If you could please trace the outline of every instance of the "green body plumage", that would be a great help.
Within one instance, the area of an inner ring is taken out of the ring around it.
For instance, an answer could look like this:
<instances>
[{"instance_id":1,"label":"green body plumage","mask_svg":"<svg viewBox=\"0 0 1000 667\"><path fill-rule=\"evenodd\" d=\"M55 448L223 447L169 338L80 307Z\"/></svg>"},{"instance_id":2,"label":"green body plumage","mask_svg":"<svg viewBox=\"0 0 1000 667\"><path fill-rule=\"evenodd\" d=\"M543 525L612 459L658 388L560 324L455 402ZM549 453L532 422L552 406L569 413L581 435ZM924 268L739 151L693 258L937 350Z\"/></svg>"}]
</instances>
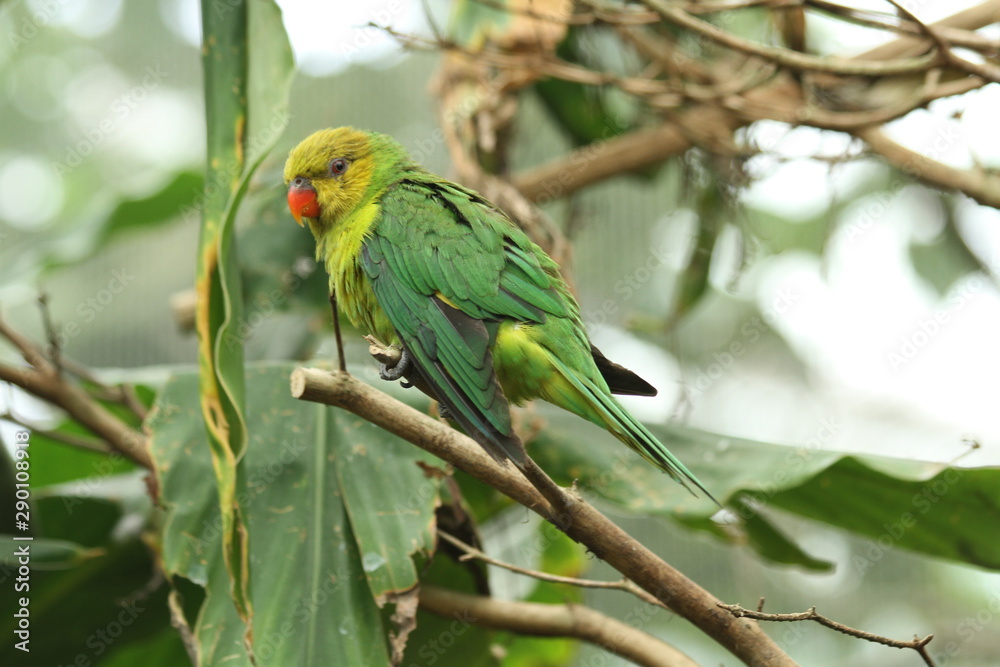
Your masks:
<instances>
[{"instance_id":1,"label":"green body plumage","mask_svg":"<svg viewBox=\"0 0 1000 667\"><path fill-rule=\"evenodd\" d=\"M629 371L607 360L588 340L576 302L559 273L557 265L502 212L475 193L425 171L411 161L402 147L388 136L346 128L316 132L292 151L284 169L291 207L294 193L309 192L308 224L317 241L317 259L324 262L340 307L353 324L386 342L400 342L410 354L420 374L457 421L495 457L523 461L524 451L512 428L508 405L540 397L599 425L680 482L702 486L684 466L612 397L612 392L651 395L656 390Z\"/></svg>"}]
</instances>

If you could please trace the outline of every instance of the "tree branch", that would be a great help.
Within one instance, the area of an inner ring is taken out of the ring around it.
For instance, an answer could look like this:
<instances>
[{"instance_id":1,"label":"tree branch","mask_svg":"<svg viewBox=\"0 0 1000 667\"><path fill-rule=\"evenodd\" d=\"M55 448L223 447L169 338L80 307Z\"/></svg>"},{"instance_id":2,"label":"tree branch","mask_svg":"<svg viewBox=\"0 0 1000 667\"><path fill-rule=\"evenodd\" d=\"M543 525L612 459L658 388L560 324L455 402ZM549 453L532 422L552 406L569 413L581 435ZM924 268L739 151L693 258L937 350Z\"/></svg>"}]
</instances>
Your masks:
<instances>
[{"instance_id":1,"label":"tree branch","mask_svg":"<svg viewBox=\"0 0 1000 667\"><path fill-rule=\"evenodd\" d=\"M971 169L961 169L948 166L936 160L927 157L890 139L880 127L868 127L855 130L851 133L866 142L873 152L877 153L887 162L895 166L915 179L933 187L956 190L965 194L981 204L1000 209L1000 174L990 172L978 167Z\"/></svg>"},{"instance_id":2,"label":"tree branch","mask_svg":"<svg viewBox=\"0 0 1000 667\"><path fill-rule=\"evenodd\" d=\"M724 99L725 109L709 103L698 104L674 116L670 121L659 126L597 141L550 162L514 175L513 182L529 201L542 202L570 195L590 185L619 175L649 168L689 149L698 141L725 136L757 120L767 118L795 124L806 124L849 132L866 141L872 137L871 148L890 163L909 171L930 185L964 192L981 203L996 207L1000 196L997 192L997 179L980 172L955 169L924 157L886 138L875 125L890 120L939 97L954 95L980 87L985 81L977 76L939 84L886 109L858 112L836 112L807 106L801 88L795 81L785 81ZM1000 0L987 0L981 4L927 25L945 40L954 30L972 31L996 21L1000 10ZM914 33L879 46L850 59L864 62L906 57L927 49L927 36L915 25L909 23ZM828 76L823 82L824 88L837 87L837 78Z\"/></svg>"},{"instance_id":3,"label":"tree branch","mask_svg":"<svg viewBox=\"0 0 1000 667\"><path fill-rule=\"evenodd\" d=\"M145 468L152 469L153 465L146 436L127 425L76 385L70 384L44 356L38 348L0 319L0 335L14 344L31 367L16 367L0 363L0 380L9 382L42 399L64 410L70 417L107 442L111 448Z\"/></svg>"},{"instance_id":4,"label":"tree branch","mask_svg":"<svg viewBox=\"0 0 1000 667\"><path fill-rule=\"evenodd\" d=\"M910 35L926 34L919 25L911 21L902 20L895 15L836 4L825 0L804 0L804 5L864 26L884 30L889 30ZM950 45L988 53L1000 52L1000 41L982 35L971 30L939 24L935 29L942 38Z\"/></svg>"},{"instance_id":5,"label":"tree branch","mask_svg":"<svg viewBox=\"0 0 1000 667\"><path fill-rule=\"evenodd\" d=\"M793 70L822 72L832 74L854 76L884 76L925 72L941 62L943 54L935 50L920 56L873 61L831 56L813 56L788 49L760 44L740 37L698 18L662 0L643 0L644 4L655 10L669 22L703 36L725 47L763 58Z\"/></svg>"},{"instance_id":6,"label":"tree branch","mask_svg":"<svg viewBox=\"0 0 1000 667\"><path fill-rule=\"evenodd\" d=\"M698 667L696 663L672 646L649 634L585 606L570 604L546 604L498 600L490 597L470 595L422 584L419 595L420 607L434 614L448 618L466 619L474 625L534 636L575 638L589 642L640 665L651 667Z\"/></svg>"},{"instance_id":7,"label":"tree branch","mask_svg":"<svg viewBox=\"0 0 1000 667\"><path fill-rule=\"evenodd\" d=\"M729 611L736 617L743 617L766 621L783 622L813 621L841 633L857 638L895 648L915 650L929 667L934 667L934 663L926 648L927 644L933 639L933 635L928 635L922 639L916 637L910 641L899 641L847 626L817 613L814 606L802 613L775 614L762 612L760 607L756 610L748 610L739 605L720 604L720 607Z\"/></svg>"},{"instance_id":8,"label":"tree branch","mask_svg":"<svg viewBox=\"0 0 1000 667\"><path fill-rule=\"evenodd\" d=\"M627 579L623 579L619 581L600 581L557 575L521 567L494 558L480 550L439 529L437 534L447 542L465 553L458 560L463 561L474 559L520 574L544 581L569 585L585 588L621 590L632 594L649 604L662 607L663 603Z\"/></svg>"},{"instance_id":9,"label":"tree branch","mask_svg":"<svg viewBox=\"0 0 1000 667\"><path fill-rule=\"evenodd\" d=\"M583 544L596 556L604 560L748 664L783 666L796 664L754 623L741 622L719 608L716 598L662 560L573 492L568 516L558 516L553 507L513 466L496 462L470 438L345 373L299 368L291 375L291 392L294 397L344 408L418 446L504 493L562 529L571 538Z\"/></svg>"}]
</instances>

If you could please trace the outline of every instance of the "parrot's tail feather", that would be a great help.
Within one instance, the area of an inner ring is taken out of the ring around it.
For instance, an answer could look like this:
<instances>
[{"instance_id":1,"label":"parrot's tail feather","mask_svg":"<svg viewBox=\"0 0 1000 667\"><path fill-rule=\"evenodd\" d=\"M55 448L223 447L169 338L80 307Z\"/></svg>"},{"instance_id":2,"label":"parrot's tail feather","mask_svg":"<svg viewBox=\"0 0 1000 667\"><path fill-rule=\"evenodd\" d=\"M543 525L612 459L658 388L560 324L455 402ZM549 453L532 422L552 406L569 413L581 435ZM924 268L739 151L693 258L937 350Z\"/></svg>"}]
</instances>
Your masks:
<instances>
[{"instance_id":1,"label":"parrot's tail feather","mask_svg":"<svg viewBox=\"0 0 1000 667\"><path fill-rule=\"evenodd\" d=\"M526 456L523 444L512 429L507 433L502 432L484 415L482 409L464 394L441 365L419 354L414 357L416 370L433 390L436 398L446 408L452 419L458 423L468 435L481 445L491 457L499 463L509 460L520 468L524 465Z\"/></svg>"},{"instance_id":2,"label":"parrot's tail feather","mask_svg":"<svg viewBox=\"0 0 1000 667\"><path fill-rule=\"evenodd\" d=\"M551 357L555 367L586 402L592 414L587 414L583 411L577 411L581 415L602 426L645 459L658 467L696 496L688 483L689 482L699 489L716 504L721 505L700 481L644 426L630 414L607 392L590 380L574 372L552 354Z\"/></svg>"}]
</instances>

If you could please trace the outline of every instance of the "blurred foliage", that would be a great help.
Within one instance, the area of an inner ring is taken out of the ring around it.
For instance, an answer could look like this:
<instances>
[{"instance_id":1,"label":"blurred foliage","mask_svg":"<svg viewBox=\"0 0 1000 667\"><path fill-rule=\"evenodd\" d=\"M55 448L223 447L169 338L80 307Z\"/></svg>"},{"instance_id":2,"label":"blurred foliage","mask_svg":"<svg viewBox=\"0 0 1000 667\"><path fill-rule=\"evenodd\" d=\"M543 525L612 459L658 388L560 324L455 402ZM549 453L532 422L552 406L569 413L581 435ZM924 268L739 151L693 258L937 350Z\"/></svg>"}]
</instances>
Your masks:
<instances>
[{"instance_id":1,"label":"blurred foliage","mask_svg":"<svg viewBox=\"0 0 1000 667\"><path fill-rule=\"evenodd\" d=\"M287 392L288 363L248 365L244 519L248 535L249 595L255 604L254 652L274 664L388 664L397 601L419 581L473 594L487 594L487 567L458 560L434 539L443 511L460 507L469 539L501 522L512 501L462 473L453 474L461 497L417 466L442 464L347 413L292 401ZM195 373L178 365L166 385L140 388L144 403L157 405L146 425L152 435L158 468L150 479L123 458L67 446L63 439L90 437L79 425L56 419L49 432L33 431L32 661L69 665L80 656L102 665L189 665L188 653L170 618L190 630L203 664L248 664L243 624L236 613L222 555L217 473L210 462ZM686 493L597 428L545 406L530 414L545 426L528 444L533 457L561 483L576 482L583 493L624 518L665 519L714 546L732 546L768 567L863 573L896 549L992 571L1000 570L1000 551L994 538L1000 470L954 468L737 438L683 426L649 426L723 500L725 511ZM853 209L871 226L911 183L909 177L881 167L834 198L821 212L803 216L753 205L742 206L738 220L721 200L721 174L695 179L686 199L669 206L693 213L683 261L652 271L644 297L618 302L610 324L628 326L685 363L724 347L761 311L751 289L739 286L749 264L797 252L824 262ZM201 212L204 174L184 163L135 168L109 146L102 165L85 165L62 181L66 210L35 229L3 224L0 284L14 292L34 276L77 271L109 248L192 223ZM327 277L315 264L309 232L290 225L276 167L267 164L253 183L243 171L238 191L218 213L226 215L238 251L227 256L239 271L231 333L251 358L308 359L330 337ZM570 146L585 147L647 125L653 117L616 89L541 78L528 87L539 110L524 150L536 162ZM631 180L608 207L609 225L584 225L575 238L578 252L593 255L586 278L610 292L635 273L636 256L674 221L656 223L668 192L680 189L678 171L655 166ZM547 666L571 664L580 649L575 641L513 636L419 611L401 664ZM920 191L923 234L913 234L907 250L914 273L944 298L959 280L984 268L964 239L957 196ZM522 565L569 576L586 576L594 564L580 546L540 525L508 539L536 556ZM633 64L606 30L572 27L552 43L557 55L567 61L628 75ZM19 52L5 55L13 73L2 111L21 135L50 149L68 139L50 122L48 137L29 119L34 92L12 102L25 81L46 78ZM452 26L467 44L509 39L522 29L502 10L472 1L459 4ZM100 43L60 29L42 29L34 56L93 63ZM362 101L328 82L306 81L307 88L326 87L338 93L296 109L311 122L332 123ZM798 528L804 522L864 541L850 559L814 552ZM521 598L543 603L583 602L580 589L534 581ZM763 10L726 27L754 37L768 30ZM0 560L5 587L15 561L5 523ZM7 458L0 467L0 499L13 498L13 471ZM424 396L377 383L420 409L430 409ZM728 229L737 229L742 253L727 253L722 246ZM424 157L443 164L444 153L411 137ZM775 331L764 332L786 359L796 354ZM192 71L198 54L187 46L177 72ZM285 91L252 89L280 109ZM5 643L0 662L14 665L21 656ZM658 26L657 32L689 44L691 36ZM270 140L253 145L249 160L262 159ZM598 195L586 192L582 208L592 216ZM278 67L269 79L282 85L289 72ZM366 82L377 74L366 70L351 75ZM59 68L47 67L48 77L62 82ZM250 128L251 137L265 134L267 124ZM11 616L5 615L0 631L11 633ZM387 107L373 85L374 106Z\"/></svg>"},{"instance_id":2,"label":"blurred foliage","mask_svg":"<svg viewBox=\"0 0 1000 667\"><path fill-rule=\"evenodd\" d=\"M247 485L239 497L249 536L256 655L279 664L389 664L385 644L386 630L379 621L378 608L416 585L417 569L410 557L425 558L432 548L436 481L426 478L417 462L433 463L430 457L346 412L292 399L286 385L293 365L274 365L249 368L247 405L249 445L246 462ZM177 375L164 389L150 420L163 516L160 528L163 566L168 577L182 577L205 589L205 606L189 623L206 663L251 664L242 644L243 626L230 600L229 585L221 560L221 522L214 490L215 474L209 457L197 399L197 375Z\"/></svg>"}]
</instances>

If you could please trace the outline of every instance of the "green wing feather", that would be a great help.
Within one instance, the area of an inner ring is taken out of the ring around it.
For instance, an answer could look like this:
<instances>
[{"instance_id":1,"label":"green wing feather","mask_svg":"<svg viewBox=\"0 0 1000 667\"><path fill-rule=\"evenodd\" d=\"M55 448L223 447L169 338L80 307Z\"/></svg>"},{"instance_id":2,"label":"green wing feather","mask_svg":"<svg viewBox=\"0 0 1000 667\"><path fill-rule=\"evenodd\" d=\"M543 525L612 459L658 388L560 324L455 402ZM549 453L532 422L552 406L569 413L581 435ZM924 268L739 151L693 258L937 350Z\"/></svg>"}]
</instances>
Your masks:
<instances>
[{"instance_id":1,"label":"green wing feather","mask_svg":"<svg viewBox=\"0 0 1000 667\"><path fill-rule=\"evenodd\" d=\"M630 371L612 362L591 345L579 321L578 305L568 294L551 259L539 251L505 215L474 193L428 175L422 179L405 180L394 184L380 200L380 218L362 247L361 264L378 301L423 379L462 427L499 461L509 457L518 466L525 461L525 452L512 427L508 402L495 374L492 351L501 322L509 320L538 325L540 346L552 367L569 384L551 383L542 396L601 425L686 487L688 481L709 494L684 465L640 423L616 402L610 392L653 396L656 390Z\"/></svg>"},{"instance_id":2,"label":"green wing feather","mask_svg":"<svg viewBox=\"0 0 1000 667\"><path fill-rule=\"evenodd\" d=\"M565 317L570 313L551 274L556 265L543 266L523 232L479 196L450 183L428 179L402 181L391 188L380 200L380 220L362 246L361 265L372 284L375 296L428 385L466 431L498 459L511 458L516 464L524 461L524 450L511 425L508 404L495 374L491 349L501 320L510 319L541 324L550 316Z\"/></svg>"}]
</instances>

